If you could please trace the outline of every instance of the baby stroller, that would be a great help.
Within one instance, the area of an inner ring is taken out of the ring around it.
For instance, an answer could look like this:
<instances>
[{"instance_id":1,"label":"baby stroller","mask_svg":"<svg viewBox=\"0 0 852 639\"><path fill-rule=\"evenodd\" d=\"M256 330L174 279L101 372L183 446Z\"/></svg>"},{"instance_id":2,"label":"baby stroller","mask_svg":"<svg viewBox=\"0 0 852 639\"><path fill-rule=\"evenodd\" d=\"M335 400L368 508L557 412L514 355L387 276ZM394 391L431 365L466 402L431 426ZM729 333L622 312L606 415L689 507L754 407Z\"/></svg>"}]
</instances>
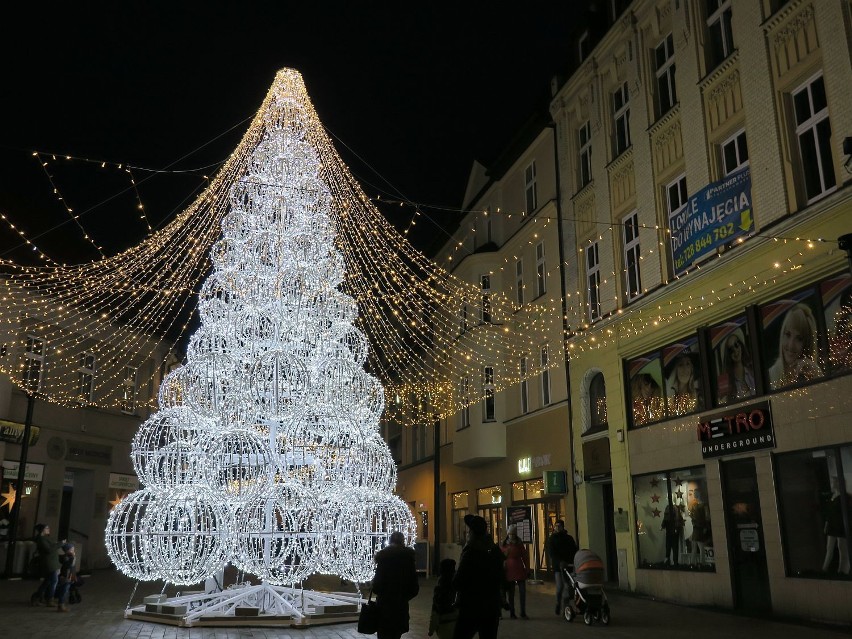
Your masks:
<instances>
[{"instance_id":1,"label":"baby stroller","mask_svg":"<svg viewBox=\"0 0 852 639\"><path fill-rule=\"evenodd\" d=\"M562 569L562 573L568 587L566 596L563 602L563 613L566 621L571 622L576 615L582 614L586 625L590 625L595 621L599 621L606 625L610 623L610 610L607 598L602 586L604 579L604 569L603 562L597 554L587 549L581 549L575 554L573 574L570 566Z\"/></svg>"}]
</instances>

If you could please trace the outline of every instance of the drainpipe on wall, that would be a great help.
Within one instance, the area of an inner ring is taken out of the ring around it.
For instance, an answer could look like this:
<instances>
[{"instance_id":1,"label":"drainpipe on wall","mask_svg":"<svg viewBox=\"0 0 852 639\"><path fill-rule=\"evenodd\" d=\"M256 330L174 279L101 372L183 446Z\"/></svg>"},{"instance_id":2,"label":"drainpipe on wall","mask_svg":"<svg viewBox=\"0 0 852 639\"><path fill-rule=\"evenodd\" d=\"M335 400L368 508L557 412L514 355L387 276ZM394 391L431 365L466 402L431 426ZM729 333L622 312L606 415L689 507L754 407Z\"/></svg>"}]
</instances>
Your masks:
<instances>
[{"instance_id":1,"label":"drainpipe on wall","mask_svg":"<svg viewBox=\"0 0 852 639\"><path fill-rule=\"evenodd\" d=\"M567 397L570 468L568 472L569 484L575 486L572 496L574 529L577 543L580 547L578 507L577 500L577 484L572 481L576 471L574 435L569 353L568 348L569 331L566 293L566 281L564 239L561 200L560 169L556 123L552 122L547 125L553 132L553 145L554 153L557 223L560 269L560 293L563 331L562 340Z\"/></svg>"}]
</instances>

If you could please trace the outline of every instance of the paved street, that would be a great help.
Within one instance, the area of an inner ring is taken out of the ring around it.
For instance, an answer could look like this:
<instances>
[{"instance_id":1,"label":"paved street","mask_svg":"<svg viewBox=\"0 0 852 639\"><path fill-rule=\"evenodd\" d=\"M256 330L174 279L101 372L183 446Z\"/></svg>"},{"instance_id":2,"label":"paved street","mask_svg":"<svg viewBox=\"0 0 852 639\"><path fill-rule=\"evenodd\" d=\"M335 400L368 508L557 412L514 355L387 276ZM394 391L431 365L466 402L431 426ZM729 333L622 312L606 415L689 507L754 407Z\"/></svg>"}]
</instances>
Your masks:
<instances>
[{"instance_id":1,"label":"paved street","mask_svg":"<svg viewBox=\"0 0 852 639\"><path fill-rule=\"evenodd\" d=\"M83 602L62 615L53 608L30 607L27 600L38 584L34 581L0 581L0 616L5 637L81 639L130 638L158 639L162 638L223 639L249 638L354 639L365 636L357 634L354 623L303 629L281 628L183 628L124 620L123 611L133 590L133 582L115 571L95 571L81 590ZM569 624L553 613L553 584L529 587L528 621L503 619L498 636L504 639L544 639L570 637L589 638L606 636L611 639L659 639L663 637L750 639L785 637L807 637L811 639L836 639L850 634L850 628L835 629L744 617L731 614L658 602L609 590L613 621L607 628L597 625L587 628L580 619ZM412 630L405 637L411 639L427 638L427 618L434 580L422 580L421 593L412 603ZM142 596L159 592L157 584L141 584L132 603L141 603Z\"/></svg>"}]
</instances>

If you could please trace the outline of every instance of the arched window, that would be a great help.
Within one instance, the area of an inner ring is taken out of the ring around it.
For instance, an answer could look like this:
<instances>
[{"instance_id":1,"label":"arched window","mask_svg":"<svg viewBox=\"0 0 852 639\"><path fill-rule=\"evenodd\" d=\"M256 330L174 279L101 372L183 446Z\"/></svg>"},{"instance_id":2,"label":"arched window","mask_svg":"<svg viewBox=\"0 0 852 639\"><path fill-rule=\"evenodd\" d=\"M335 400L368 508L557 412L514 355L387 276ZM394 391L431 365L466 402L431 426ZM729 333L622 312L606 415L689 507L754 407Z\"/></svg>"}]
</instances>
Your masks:
<instances>
[{"instance_id":1,"label":"arched window","mask_svg":"<svg viewBox=\"0 0 852 639\"><path fill-rule=\"evenodd\" d=\"M589 429L586 434L603 431L608 428L606 400L606 393L604 377L601 372L597 372L590 382L588 400Z\"/></svg>"}]
</instances>

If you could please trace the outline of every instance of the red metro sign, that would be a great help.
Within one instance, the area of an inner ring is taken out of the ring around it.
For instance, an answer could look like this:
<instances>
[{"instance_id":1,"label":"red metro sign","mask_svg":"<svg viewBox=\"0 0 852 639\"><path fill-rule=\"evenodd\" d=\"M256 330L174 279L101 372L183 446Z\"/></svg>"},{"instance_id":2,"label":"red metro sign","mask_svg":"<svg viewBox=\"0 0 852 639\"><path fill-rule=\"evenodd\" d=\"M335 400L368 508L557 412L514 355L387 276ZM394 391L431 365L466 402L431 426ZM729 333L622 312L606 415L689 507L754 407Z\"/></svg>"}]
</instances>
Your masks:
<instances>
[{"instance_id":1,"label":"red metro sign","mask_svg":"<svg viewBox=\"0 0 852 639\"><path fill-rule=\"evenodd\" d=\"M702 417L697 429L697 436L701 446L703 459L713 458L775 447L775 439L769 402L756 403Z\"/></svg>"}]
</instances>

